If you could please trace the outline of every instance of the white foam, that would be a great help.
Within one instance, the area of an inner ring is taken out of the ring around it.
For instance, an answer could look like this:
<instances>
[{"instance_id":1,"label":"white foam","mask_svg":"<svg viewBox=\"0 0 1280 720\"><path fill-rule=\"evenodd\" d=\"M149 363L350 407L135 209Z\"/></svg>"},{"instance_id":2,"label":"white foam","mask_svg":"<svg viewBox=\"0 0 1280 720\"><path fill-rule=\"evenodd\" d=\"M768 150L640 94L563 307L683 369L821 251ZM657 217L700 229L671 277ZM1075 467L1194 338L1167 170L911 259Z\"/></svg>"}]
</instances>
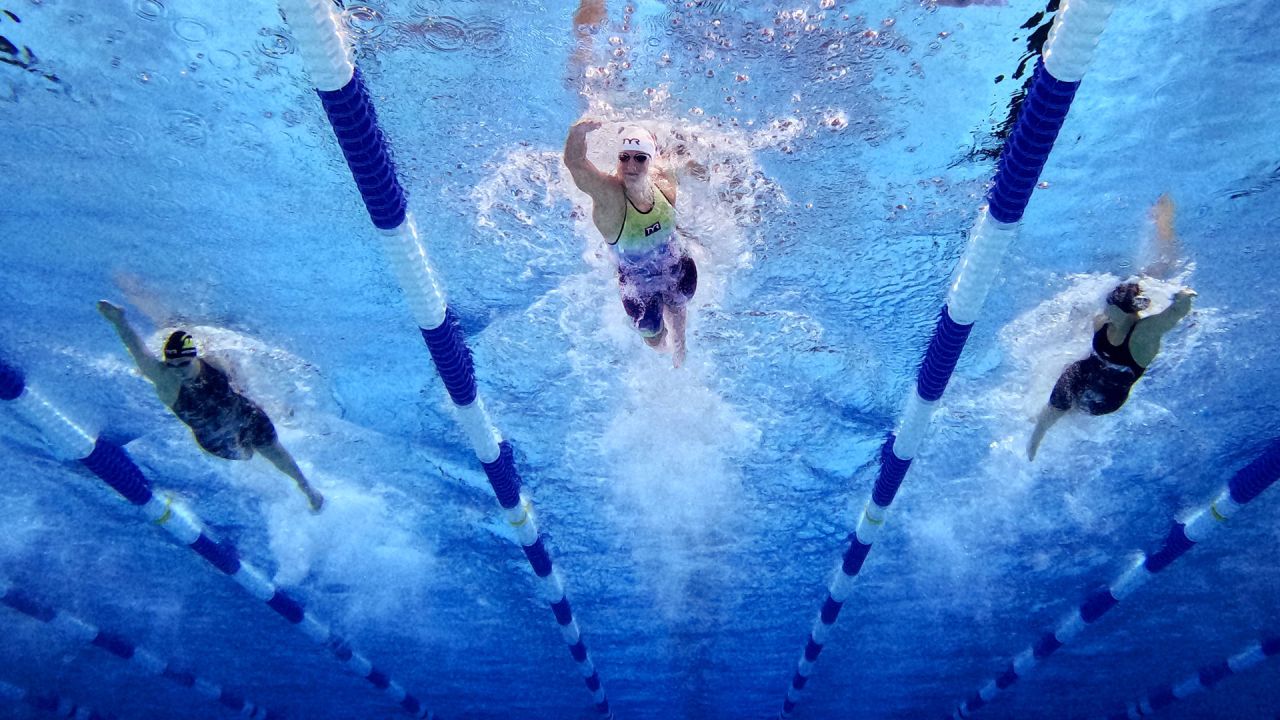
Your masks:
<instances>
[{"instance_id":1,"label":"white foam","mask_svg":"<svg viewBox=\"0 0 1280 720\"><path fill-rule=\"evenodd\" d=\"M741 525L750 508L739 470L760 442L760 431L715 389L718 373L698 339L705 313L723 301L736 273L754 264L763 205L786 200L755 163L754 148L784 142L788 128L772 139L754 137L732 127L672 123L664 118L664 95L654 92L649 107L625 116L597 99L592 112L608 122L639 122L652 131L681 178L678 191L679 231L699 270L697 293L689 305L688 355L686 367L673 370L671 356L647 348L621 307L615 273L616 261L591 220L591 200L573 185L559 150L513 146L473 192L478 229L521 278L536 279L552 268L561 273L558 284L535 299L522 317L499 319L475 340L482 356L488 344L502 342L507 351L488 359L488 377L506 377L502 365L524 345L541 349L562 346L565 350L522 360L521 373L529 374L528 362L546 364L545 374L570 372L583 386L568 402L564 462L585 470L573 478L587 489L598 481L605 519L621 547L627 548L660 612L670 618L690 612L691 585L723 570L708 564L713 544L752 533ZM614 146L604 143L613 126L588 136L588 156L605 173L614 169ZM532 219L564 211L567 202L575 234L545 229ZM526 389L514 386L500 395L510 403ZM503 431L520 438L519 424ZM573 569L565 577L572 593Z\"/></svg>"},{"instance_id":2,"label":"white foam","mask_svg":"<svg viewBox=\"0 0 1280 720\"><path fill-rule=\"evenodd\" d=\"M732 406L706 386L704 378L691 368L677 371L666 366L668 359L645 348L632 348L632 353L642 353L626 379L626 395L617 402L617 412L600 439L601 450L611 481L611 510L619 533L641 540L629 545L646 585L655 593L659 608L669 619L681 616L689 610L687 594L695 575L705 570L710 544L725 536L751 535L752 530L742 525L750 499L744 495L740 470L742 459L752 454L761 437L757 428L741 418Z\"/></svg>"},{"instance_id":3,"label":"white foam","mask_svg":"<svg viewBox=\"0 0 1280 720\"><path fill-rule=\"evenodd\" d=\"M265 410L278 427L291 425L294 415L308 415L316 413L339 416L342 411L335 398L333 389L317 367L304 358L256 337L230 329L207 325L185 325L185 329L194 336L203 357L227 372L234 387ZM159 348L173 328L163 328L148 346Z\"/></svg>"},{"instance_id":4,"label":"white foam","mask_svg":"<svg viewBox=\"0 0 1280 720\"><path fill-rule=\"evenodd\" d=\"M366 490L322 476L315 479L327 499L321 514L311 515L294 489L286 500L268 503L265 509L270 548L278 566L273 581L285 588L305 584L343 594L344 602L338 609L322 609L322 613L343 612L341 625L348 633L365 626L373 626L410 614L420 613L434 584L436 559L414 514L403 512L405 497L379 485Z\"/></svg>"}]
</instances>

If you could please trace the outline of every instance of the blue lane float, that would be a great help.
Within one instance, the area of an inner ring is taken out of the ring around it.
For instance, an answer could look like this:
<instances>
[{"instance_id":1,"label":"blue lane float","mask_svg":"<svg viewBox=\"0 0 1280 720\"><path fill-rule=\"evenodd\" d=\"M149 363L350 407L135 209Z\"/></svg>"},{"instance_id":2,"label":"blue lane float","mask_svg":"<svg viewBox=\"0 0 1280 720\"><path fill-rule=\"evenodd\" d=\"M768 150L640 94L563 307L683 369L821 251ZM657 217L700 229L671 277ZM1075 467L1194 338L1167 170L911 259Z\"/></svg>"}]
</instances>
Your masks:
<instances>
[{"instance_id":1,"label":"blue lane float","mask_svg":"<svg viewBox=\"0 0 1280 720\"><path fill-rule=\"evenodd\" d=\"M1228 676L1242 673L1280 653L1280 636L1271 635L1251 644L1231 657L1213 664L1204 666L1180 682L1155 688L1139 700L1128 703L1124 709L1103 717L1097 720L1134 720L1151 716L1178 701L1184 700L1192 695L1211 689Z\"/></svg>"},{"instance_id":2,"label":"blue lane float","mask_svg":"<svg viewBox=\"0 0 1280 720\"><path fill-rule=\"evenodd\" d=\"M0 697L15 703L24 702L30 706L59 718L64 718L76 720L116 720L116 716L101 714L94 710L75 703L54 693L37 694L16 685L0 680Z\"/></svg>"},{"instance_id":3,"label":"blue lane float","mask_svg":"<svg viewBox=\"0 0 1280 720\"><path fill-rule=\"evenodd\" d=\"M452 310L447 306L441 286L425 251L378 120L374 104L351 55L331 0L278 0L295 38L299 51L374 227L379 230L390 269L397 279L431 357L455 409L455 415L483 469L505 517L513 529L538 582L538 594L552 612L561 635L591 696L596 712L605 720L613 715L605 689L589 655L563 585L534 518L531 502L520 493L521 478L514 464L514 451L493 424L477 391L471 352Z\"/></svg>"},{"instance_id":4,"label":"blue lane float","mask_svg":"<svg viewBox=\"0 0 1280 720\"><path fill-rule=\"evenodd\" d=\"M887 512L907 474L989 292L1009 244L1017 237L1021 220L1114 5L1114 0L1063 0L1015 126L1001 154L993 184L969 236L969 243L918 370L917 378L895 430L887 435L881 448L879 470L872 493L853 522L855 529L828 585L827 593L790 682L779 717L790 717L858 575L886 521Z\"/></svg>"},{"instance_id":5,"label":"blue lane float","mask_svg":"<svg viewBox=\"0 0 1280 720\"><path fill-rule=\"evenodd\" d=\"M75 616L45 604L0 578L0 603L45 624L53 630L82 643L97 647L122 660L128 661L148 673L193 691L249 720L281 720L281 715L256 704L220 685L186 671L172 662L165 660L122 635L101 629Z\"/></svg>"},{"instance_id":6,"label":"blue lane float","mask_svg":"<svg viewBox=\"0 0 1280 720\"><path fill-rule=\"evenodd\" d=\"M171 497L154 492L151 483L124 448L103 438L93 438L55 407L35 388L28 384L18 368L0 358L0 397L13 405L17 412L40 431L56 457L65 460L77 460L138 509L149 522L164 529L180 543L188 547L327 650L347 668L385 694L402 710L418 718L431 719L435 717L418 698L377 668L363 655L353 650L349 643L289 593L273 584L264 573L243 559L233 544L215 538L196 515Z\"/></svg>"},{"instance_id":7,"label":"blue lane float","mask_svg":"<svg viewBox=\"0 0 1280 720\"><path fill-rule=\"evenodd\" d=\"M1271 441L1258 458L1239 470L1211 502L1189 514L1182 520L1175 519L1159 549L1148 555L1140 554L1127 570L1109 584L1093 590L1076 609L1011 661L1004 671L959 705L948 718L955 720L968 718L985 706L999 693L1009 688L1032 669L1078 635L1087 626L1092 625L1124 599L1199 543L1204 541L1223 526L1227 520L1280 478L1280 437Z\"/></svg>"}]
</instances>

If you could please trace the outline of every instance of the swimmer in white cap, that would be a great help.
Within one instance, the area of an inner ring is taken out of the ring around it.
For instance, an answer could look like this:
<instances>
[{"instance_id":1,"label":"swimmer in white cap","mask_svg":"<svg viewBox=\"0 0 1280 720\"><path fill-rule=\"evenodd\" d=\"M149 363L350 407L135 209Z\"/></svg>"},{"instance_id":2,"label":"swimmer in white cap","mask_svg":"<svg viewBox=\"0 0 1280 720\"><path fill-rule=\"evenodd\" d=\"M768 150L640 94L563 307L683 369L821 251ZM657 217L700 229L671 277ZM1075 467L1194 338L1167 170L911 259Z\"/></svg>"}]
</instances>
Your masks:
<instances>
[{"instance_id":1,"label":"swimmer in white cap","mask_svg":"<svg viewBox=\"0 0 1280 720\"><path fill-rule=\"evenodd\" d=\"M617 152L617 165L613 174L602 173L586 156L586 134L603 126L600 121L586 120L573 125L565 143L564 160L577 186L592 198L592 218L598 230L613 249L616 258L622 302L634 326L649 346L661 351L671 349L674 367L680 367L685 357L686 304L697 289L697 268L683 247L676 229L676 174L665 168L655 168L658 158L656 141L651 132L637 126L620 127L611 141Z\"/></svg>"}]
</instances>

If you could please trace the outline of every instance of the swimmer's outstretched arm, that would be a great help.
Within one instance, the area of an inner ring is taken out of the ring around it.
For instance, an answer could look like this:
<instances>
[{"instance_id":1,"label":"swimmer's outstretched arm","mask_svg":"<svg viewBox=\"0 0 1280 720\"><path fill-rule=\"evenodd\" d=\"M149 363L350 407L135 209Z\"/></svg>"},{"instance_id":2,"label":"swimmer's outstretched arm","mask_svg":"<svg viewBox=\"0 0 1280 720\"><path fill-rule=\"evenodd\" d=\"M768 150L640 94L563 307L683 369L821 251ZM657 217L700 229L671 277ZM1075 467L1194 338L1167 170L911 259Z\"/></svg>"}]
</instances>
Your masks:
<instances>
[{"instance_id":1,"label":"swimmer's outstretched arm","mask_svg":"<svg viewBox=\"0 0 1280 720\"><path fill-rule=\"evenodd\" d=\"M1190 312L1193 298L1197 296L1196 292L1189 288L1182 288L1176 292L1169 307L1157 314L1143 319L1142 324L1155 330L1161 334L1168 332Z\"/></svg>"},{"instance_id":2,"label":"swimmer's outstretched arm","mask_svg":"<svg viewBox=\"0 0 1280 720\"><path fill-rule=\"evenodd\" d=\"M141 339L125 318L123 309L105 300L100 300L97 304L97 309L113 326L140 370L145 377L154 383L161 380L165 370L163 364L149 352Z\"/></svg>"},{"instance_id":3,"label":"swimmer's outstretched arm","mask_svg":"<svg viewBox=\"0 0 1280 720\"><path fill-rule=\"evenodd\" d=\"M1149 366L1159 352L1163 336L1175 327L1191 310L1191 300L1197 294L1189 288L1183 288L1176 293L1170 306L1160 313L1140 320L1130 342L1130 350L1135 360L1144 366Z\"/></svg>"},{"instance_id":4,"label":"swimmer's outstretched arm","mask_svg":"<svg viewBox=\"0 0 1280 720\"><path fill-rule=\"evenodd\" d=\"M1177 237L1174 225L1174 218L1176 207L1169 194L1165 193L1160 196L1152 209L1152 216L1156 226L1157 238L1162 244L1171 245L1177 243Z\"/></svg>"},{"instance_id":5,"label":"swimmer's outstretched arm","mask_svg":"<svg viewBox=\"0 0 1280 720\"><path fill-rule=\"evenodd\" d=\"M587 157L586 137L588 133L601 127L603 123L596 120L583 120L572 126L566 139L564 151L564 161L577 187L588 194L597 202L602 201L612 192L616 192L616 183L615 179L599 170Z\"/></svg>"},{"instance_id":6,"label":"swimmer's outstretched arm","mask_svg":"<svg viewBox=\"0 0 1280 720\"><path fill-rule=\"evenodd\" d=\"M1161 195L1151 209L1150 214L1156 231L1154 257L1149 265L1143 269L1142 273L1154 278L1162 278L1170 276L1178 267L1180 260L1179 240L1175 228L1175 217L1176 207L1169 193Z\"/></svg>"}]
</instances>

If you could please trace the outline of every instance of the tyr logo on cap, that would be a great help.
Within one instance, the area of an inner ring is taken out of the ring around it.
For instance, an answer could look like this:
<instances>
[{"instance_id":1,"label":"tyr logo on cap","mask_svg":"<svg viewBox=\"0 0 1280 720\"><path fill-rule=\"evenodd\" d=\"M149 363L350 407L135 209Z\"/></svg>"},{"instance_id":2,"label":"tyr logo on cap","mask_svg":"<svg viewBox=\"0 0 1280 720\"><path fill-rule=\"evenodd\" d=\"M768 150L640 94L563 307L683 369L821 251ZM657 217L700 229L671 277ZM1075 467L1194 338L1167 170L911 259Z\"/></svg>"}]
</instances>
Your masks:
<instances>
[{"instance_id":1,"label":"tyr logo on cap","mask_svg":"<svg viewBox=\"0 0 1280 720\"><path fill-rule=\"evenodd\" d=\"M616 146L619 151L638 151L654 157L656 153L656 142L653 134L641 126L628 126L620 129L618 133L618 145Z\"/></svg>"}]
</instances>

